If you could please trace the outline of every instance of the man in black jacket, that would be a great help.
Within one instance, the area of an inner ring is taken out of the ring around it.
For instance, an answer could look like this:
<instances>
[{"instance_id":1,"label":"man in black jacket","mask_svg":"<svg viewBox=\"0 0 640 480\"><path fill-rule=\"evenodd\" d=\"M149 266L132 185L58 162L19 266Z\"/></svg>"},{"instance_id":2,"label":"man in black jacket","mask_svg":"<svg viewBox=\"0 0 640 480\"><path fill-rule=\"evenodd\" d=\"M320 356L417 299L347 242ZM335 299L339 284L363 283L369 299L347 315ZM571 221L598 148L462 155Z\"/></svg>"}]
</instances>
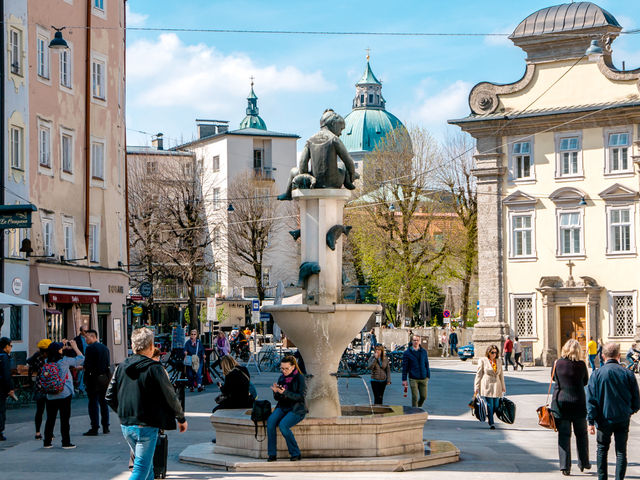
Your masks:
<instances>
[{"instance_id":1,"label":"man in black jacket","mask_svg":"<svg viewBox=\"0 0 640 480\"><path fill-rule=\"evenodd\" d=\"M604 366L594 371L589 381L587 391L588 429L590 434L595 434L597 425L597 449L598 479L607 479L607 457L612 435L615 439L616 463L616 480L624 480L627 464L627 443L629 430L630 416L640 409L640 394L634 374L619 364L621 347L616 343L611 342L604 345L602 351L605 362Z\"/></svg>"},{"instance_id":2,"label":"man in black jacket","mask_svg":"<svg viewBox=\"0 0 640 480\"><path fill-rule=\"evenodd\" d=\"M6 439L3 434L4 433L6 417L6 401L8 396L13 395L13 387L11 375L11 370L10 366L11 360L9 356L11 352L12 346L11 340L5 336L0 339L0 441L5 441Z\"/></svg>"},{"instance_id":3,"label":"man in black jacket","mask_svg":"<svg viewBox=\"0 0 640 480\"><path fill-rule=\"evenodd\" d=\"M106 392L111 378L110 365L110 353L108 348L103 344L98 341L98 335L96 330L91 329L86 331L85 337L87 342L87 347L85 348L84 375L84 380L88 397L88 408L91 424L91 428L82 435L87 436L97 436L99 431L100 417L104 435L109 433L109 412L105 397Z\"/></svg>"},{"instance_id":4,"label":"man in black jacket","mask_svg":"<svg viewBox=\"0 0 640 480\"><path fill-rule=\"evenodd\" d=\"M132 331L131 343L134 354L119 365L109 385L106 396L107 403L119 416L123 435L135 456L132 476L136 478L153 478L153 458L159 430L175 430L177 418L180 433L185 432L188 426L181 405L165 371L160 363L152 359L154 349L153 332L145 327Z\"/></svg>"}]
</instances>

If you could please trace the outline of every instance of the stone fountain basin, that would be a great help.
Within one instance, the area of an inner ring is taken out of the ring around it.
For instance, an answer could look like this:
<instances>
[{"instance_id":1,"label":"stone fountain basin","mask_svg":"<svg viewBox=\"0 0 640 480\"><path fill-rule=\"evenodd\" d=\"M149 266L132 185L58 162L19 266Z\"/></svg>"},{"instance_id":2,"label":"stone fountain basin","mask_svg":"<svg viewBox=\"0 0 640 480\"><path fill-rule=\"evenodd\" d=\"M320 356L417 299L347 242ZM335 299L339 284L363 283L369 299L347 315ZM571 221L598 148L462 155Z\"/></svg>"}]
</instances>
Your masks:
<instances>
[{"instance_id":1,"label":"stone fountain basin","mask_svg":"<svg viewBox=\"0 0 640 480\"><path fill-rule=\"evenodd\" d=\"M402 406L383 406L354 405L342 407L342 416L330 418L306 418L292 429L304 458L312 458L379 457L401 455L424 456L423 428L428 418L428 413L419 408ZM216 443L213 451L217 454L235 455L256 458L267 458L267 440L259 441L254 438L255 429L250 417L251 411L246 409L218 410L211 417L211 422L216 431ZM284 439L278 430L278 458L288 458L288 453ZM258 440L265 437L264 427L258 426Z\"/></svg>"}]
</instances>

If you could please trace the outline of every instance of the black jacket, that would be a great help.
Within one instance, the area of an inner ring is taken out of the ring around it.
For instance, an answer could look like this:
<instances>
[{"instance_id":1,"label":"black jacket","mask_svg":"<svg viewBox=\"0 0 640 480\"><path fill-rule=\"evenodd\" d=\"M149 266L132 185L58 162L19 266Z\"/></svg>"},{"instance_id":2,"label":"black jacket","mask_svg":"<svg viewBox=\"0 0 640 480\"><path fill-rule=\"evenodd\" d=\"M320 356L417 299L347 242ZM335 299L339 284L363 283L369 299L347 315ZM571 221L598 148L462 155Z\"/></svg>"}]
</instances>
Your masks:
<instances>
[{"instance_id":1,"label":"black jacket","mask_svg":"<svg viewBox=\"0 0 640 480\"><path fill-rule=\"evenodd\" d=\"M85 371L84 380L89 393L105 392L109 383L111 377L110 366L110 353L108 348L103 344L98 341L86 346L85 352L84 371Z\"/></svg>"},{"instance_id":2,"label":"black jacket","mask_svg":"<svg viewBox=\"0 0 640 480\"><path fill-rule=\"evenodd\" d=\"M220 389L226 400L222 401L223 408L240 408L251 407L254 399L249 392L250 376L248 370L243 366L238 366L233 369L225 376L225 380Z\"/></svg>"},{"instance_id":3,"label":"black jacket","mask_svg":"<svg viewBox=\"0 0 640 480\"><path fill-rule=\"evenodd\" d=\"M570 419L585 418L587 413L586 408L585 385L587 385L589 377L586 365L584 361L575 361L564 358L559 358L555 365L555 374L553 379L555 383L552 400L551 409L555 417L562 419Z\"/></svg>"},{"instance_id":4,"label":"black jacket","mask_svg":"<svg viewBox=\"0 0 640 480\"><path fill-rule=\"evenodd\" d=\"M588 398L587 403L588 412L587 417L589 425L597 424L598 428L612 424L629 421L630 416L640 409L640 396L637 382L634 374L616 361L610 359L601 367L593 372L589 381L587 391Z\"/></svg>"},{"instance_id":5,"label":"black jacket","mask_svg":"<svg viewBox=\"0 0 640 480\"><path fill-rule=\"evenodd\" d=\"M286 412L291 411L297 415L304 417L306 415L307 411L305 403L306 383L304 375L298 372L293 374L293 377L287 385L287 389L282 394L274 392L274 398L277 402L277 406ZM285 375L280 375L280 376L277 382L278 385L286 385Z\"/></svg>"},{"instance_id":6,"label":"black jacket","mask_svg":"<svg viewBox=\"0 0 640 480\"><path fill-rule=\"evenodd\" d=\"M106 400L110 407L118 414L121 424L130 426L137 425L154 427L166 430L176 430L176 419L181 423L185 421L185 416L174 389L165 370L160 363L142 355L134 354L119 365L109 385L106 395Z\"/></svg>"},{"instance_id":7,"label":"black jacket","mask_svg":"<svg viewBox=\"0 0 640 480\"><path fill-rule=\"evenodd\" d=\"M0 355L0 395L6 396L13 388L13 384L11 374L11 361L10 356L3 352Z\"/></svg>"}]
</instances>

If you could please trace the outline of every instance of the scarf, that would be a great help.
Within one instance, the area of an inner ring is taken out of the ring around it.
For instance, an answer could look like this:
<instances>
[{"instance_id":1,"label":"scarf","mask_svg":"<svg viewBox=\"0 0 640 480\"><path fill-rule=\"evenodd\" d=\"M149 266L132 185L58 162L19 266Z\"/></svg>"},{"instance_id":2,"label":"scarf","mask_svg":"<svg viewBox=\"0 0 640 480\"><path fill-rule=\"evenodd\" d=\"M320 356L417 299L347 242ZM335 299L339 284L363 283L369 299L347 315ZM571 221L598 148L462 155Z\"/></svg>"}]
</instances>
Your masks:
<instances>
[{"instance_id":1,"label":"scarf","mask_svg":"<svg viewBox=\"0 0 640 480\"><path fill-rule=\"evenodd\" d=\"M284 377L284 382L286 382L282 385L285 390L287 390L290 384L295 376L298 372L297 369L294 369L292 373L289 375Z\"/></svg>"}]
</instances>

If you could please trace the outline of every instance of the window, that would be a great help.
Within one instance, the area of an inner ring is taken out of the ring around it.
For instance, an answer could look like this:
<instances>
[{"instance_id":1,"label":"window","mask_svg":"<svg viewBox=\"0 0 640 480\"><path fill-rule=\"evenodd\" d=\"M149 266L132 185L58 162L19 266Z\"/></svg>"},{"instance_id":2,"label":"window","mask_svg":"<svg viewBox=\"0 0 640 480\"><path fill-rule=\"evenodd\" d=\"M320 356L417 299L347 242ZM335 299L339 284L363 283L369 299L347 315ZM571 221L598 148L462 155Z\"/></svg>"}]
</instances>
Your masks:
<instances>
[{"instance_id":1,"label":"window","mask_svg":"<svg viewBox=\"0 0 640 480\"><path fill-rule=\"evenodd\" d=\"M531 157L531 144L530 140L525 142L515 142L512 147L512 163L513 175L515 179L527 179L533 177Z\"/></svg>"},{"instance_id":2,"label":"window","mask_svg":"<svg viewBox=\"0 0 640 480\"><path fill-rule=\"evenodd\" d=\"M44 218L42 221L43 227L43 255L47 256L51 256L53 252L53 223L52 219L48 218Z\"/></svg>"},{"instance_id":3,"label":"window","mask_svg":"<svg viewBox=\"0 0 640 480\"><path fill-rule=\"evenodd\" d=\"M262 284L263 288L269 286L270 284L270 267L268 266L264 266L263 264L262 269Z\"/></svg>"},{"instance_id":4,"label":"window","mask_svg":"<svg viewBox=\"0 0 640 480\"><path fill-rule=\"evenodd\" d=\"M214 188L212 192L212 206L215 210L216 209L220 208L220 188Z\"/></svg>"},{"instance_id":5,"label":"window","mask_svg":"<svg viewBox=\"0 0 640 480\"><path fill-rule=\"evenodd\" d=\"M22 341L22 330L23 332L22 323L22 307L18 306L12 306L10 309L10 339L13 341Z\"/></svg>"},{"instance_id":6,"label":"window","mask_svg":"<svg viewBox=\"0 0 640 480\"><path fill-rule=\"evenodd\" d=\"M632 292L610 292L610 335L621 337L630 337L635 336L636 332L636 291Z\"/></svg>"},{"instance_id":7,"label":"window","mask_svg":"<svg viewBox=\"0 0 640 480\"><path fill-rule=\"evenodd\" d=\"M580 138L576 136L574 137L569 137L559 138L558 143L558 159L559 161L558 176L574 176L582 174L582 169L580 163Z\"/></svg>"},{"instance_id":8,"label":"window","mask_svg":"<svg viewBox=\"0 0 640 480\"><path fill-rule=\"evenodd\" d=\"M609 208L607 217L608 223L608 253L630 253L634 251L633 230L633 207L628 206L617 208Z\"/></svg>"},{"instance_id":9,"label":"window","mask_svg":"<svg viewBox=\"0 0 640 480\"><path fill-rule=\"evenodd\" d=\"M15 258L22 258L24 254L20 251L22 239L24 236L23 229L17 229L13 229L5 230L5 232L8 232L8 248L9 256Z\"/></svg>"},{"instance_id":10,"label":"window","mask_svg":"<svg viewBox=\"0 0 640 480\"><path fill-rule=\"evenodd\" d=\"M10 126L10 154L11 168L23 170L24 166L23 157L23 128L15 126Z\"/></svg>"},{"instance_id":11,"label":"window","mask_svg":"<svg viewBox=\"0 0 640 480\"><path fill-rule=\"evenodd\" d=\"M71 89L72 87L72 55L71 48L61 50L59 54L60 64L60 84L64 87Z\"/></svg>"},{"instance_id":12,"label":"window","mask_svg":"<svg viewBox=\"0 0 640 480\"><path fill-rule=\"evenodd\" d=\"M22 75L22 32L19 30L10 27L9 32L9 54L10 70L12 74Z\"/></svg>"},{"instance_id":13,"label":"window","mask_svg":"<svg viewBox=\"0 0 640 480\"><path fill-rule=\"evenodd\" d=\"M49 126L44 124L40 124L38 129L39 147L39 164L44 167L51 168L51 158L50 154L51 150L51 130Z\"/></svg>"},{"instance_id":14,"label":"window","mask_svg":"<svg viewBox=\"0 0 640 480\"><path fill-rule=\"evenodd\" d=\"M535 303L536 298L535 294L511 294L511 324L516 336L523 338L537 337L536 328Z\"/></svg>"},{"instance_id":15,"label":"window","mask_svg":"<svg viewBox=\"0 0 640 480\"><path fill-rule=\"evenodd\" d=\"M37 75L43 78L49 79L49 50L48 46L49 42L49 38L46 36L38 33L37 40L37 54Z\"/></svg>"},{"instance_id":16,"label":"window","mask_svg":"<svg viewBox=\"0 0 640 480\"><path fill-rule=\"evenodd\" d=\"M101 10L104 10L104 0L94 0L94 7Z\"/></svg>"},{"instance_id":17,"label":"window","mask_svg":"<svg viewBox=\"0 0 640 480\"><path fill-rule=\"evenodd\" d=\"M560 255L571 255L582 254L582 223L581 212L567 212L563 213L560 213L558 218L559 228L559 251Z\"/></svg>"},{"instance_id":18,"label":"window","mask_svg":"<svg viewBox=\"0 0 640 480\"><path fill-rule=\"evenodd\" d=\"M74 258L74 232L73 223L69 221L63 221L64 246L64 255L66 259L70 259Z\"/></svg>"},{"instance_id":19,"label":"window","mask_svg":"<svg viewBox=\"0 0 640 480\"><path fill-rule=\"evenodd\" d=\"M216 227L213 229L212 236L212 242L214 247L219 247L220 245L221 238L220 233L220 227Z\"/></svg>"},{"instance_id":20,"label":"window","mask_svg":"<svg viewBox=\"0 0 640 480\"><path fill-rule=\"evenodd\" d=\"M73 138L71 135L63 133L61 136L61 150L62 168L63 172L68 173L73 173Z\"/></svg>"},{"instance_id":21,"label":"window","mask_svg":"<svg viewBox=\"0 0 640 480\"><path fill-rule=\"evenodd\" d=\"M106 63L101 60L94 60L92 63L92 89L93 97L104 100L106 97L105 87L106 83L105 81Z\"/></svg>"},{"instance_id":22,"label":"window","mask_svg":"<svg viewBox=\"0 0 640 480\"><path fill-rule=\"evenodd\" d=\"M363 104L364 104L364 94L361 94L360 97L360 103Z\"/></svg>"},{"instance_id":23,"label":"window","mask_svg":"<svg viewBox=\"0 0 640 480\"><path fill-rule=\"evenodd\" d=\"M99 229L97 224L90 224L89 229L89 258L90 262L99 263L100 259L99 242Z\"/></svg>"},{"instance_id":24,"label":"window","mask_svg":"<svg viewBox=\"0 0 640 480\"><path fill-rule=\"evenodd\" d=\"M220 159L219 155L217 155L213 157L212 164L212 168L213 172L218 172L220 169Z\"/></svg>"},{"instance_id":25,"label":"window","mask_svg":"<svg viewBox=\"0 0 640 480\"><path fill-rule=\"evenodd\" d=\"M263 165L263 150L259 149L254 149L253 162L254 169L262 169Z\"/></svg>"},{"instance_id":26,"label":"window","mask_svg":"<svg viewBox=\"0 0 640 480\"><path fill-rule=\"evenodd\" d=\"M632 163L629 158L630 132L617 132L608 134L607 149L607 156L608 154L606 173L632 172Z\"/></svg>"},{"instance_id":27,"label":"window","mask_svg":"<svg viewBox=\"0 0 640 480\"><path fill-rule=\"evenodd\" d=\"M157 173L157 162L155 161L147 161L146 166L146 171L148 175L152 175L156 173Z\"/></svg>"},{"instance_id":28,"label":"window","mask_svg":"<svg viewBox=\"0 0 640 480\"><path fill-rule=\"evenodd\" d=\"M369 103L373 103L373 94L369 94L368 97L368 101Z\"/></svg>"},{"instance_id":29,"label":"window","mask_svg":"<svg viewBox=\"0 0 640 480\"><path fill-rule=\"evenodd\" d=\"M104 143L97 142L93 142L91 146L91 158L92 178L102 180L104 179L104 150L105 146Z\"/></svg>"},{"instance_id":30,"label":"window","mask_svg":"<svg viewBox=\"0 0 640 480\"><path fill-rule=\"evenodd\" d=\"M526 214L515 214L511 216L512 236L512 240L511 253L512 257L529 257L533 255L533 224L531 212Z\"/></svg>"}]
</instances>

